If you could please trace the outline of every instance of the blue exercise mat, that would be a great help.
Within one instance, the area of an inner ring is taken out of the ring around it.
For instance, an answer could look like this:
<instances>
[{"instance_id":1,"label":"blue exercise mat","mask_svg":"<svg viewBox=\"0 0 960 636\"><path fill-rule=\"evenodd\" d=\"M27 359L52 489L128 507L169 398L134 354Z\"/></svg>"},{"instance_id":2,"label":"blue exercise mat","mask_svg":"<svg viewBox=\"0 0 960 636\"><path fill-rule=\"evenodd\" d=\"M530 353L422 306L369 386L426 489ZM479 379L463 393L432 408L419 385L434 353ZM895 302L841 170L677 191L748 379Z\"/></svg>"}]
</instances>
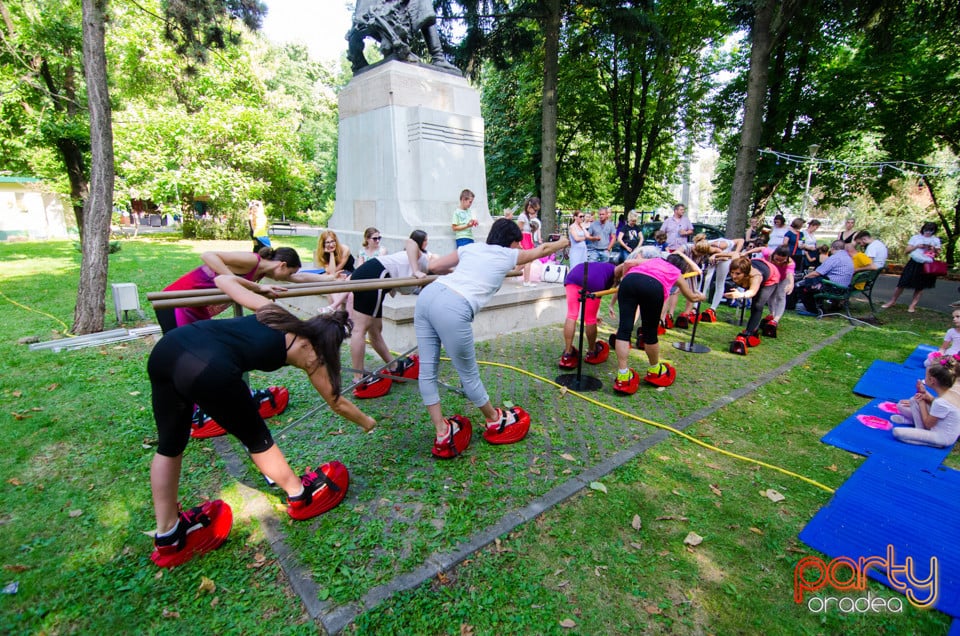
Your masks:
<instances>
[{"instance_id":1,"label":"blue exercise mat","mask_svg":"<svg viewBox=\"0 0 960 636\"><path fill-rule=\"evenodd\" d=\"M919 369L905 367L896 363L879 360L875 360L865 372L854 387L853 392L864 397L879 398L895 401L912 397L916 391L916 380L924 378L924 372Z\"/></svg>"},{"instance_id":2,"label":"blue exercise mat","mask_svg":"<svg viewBox=\"0 0 960 636\"><path fill-rule=\"evenodd\" d=\"M837 491L826 507L822 508L800 533L799 538L809 546L833 558L846 557L856 560L862 557L879 556L886 559L889 545L893 547L896 564L902 566L906 557L912 557L914 574L921 579L926 578L931 570L931 557L936 557L939 594L932 607L954 617L960 616L960 544L957 540L957 532L960 527L960 499L957 495L960 472L947 468L925 471L913 469L877 457L865 462ZM871 569L869 576L894 589L886 575L886 570L879 571ZM839 592L825 588L818 594L860 596L865 594L858 591ZM929 594L918 587L917 598L921 602L927 599ZM804 580L815 580L813 573Z\"/></svg>"},{"instance_id":3,"label":"blue exercise mat","mask_svg":"<svg viewBox=\"0 0 960 636\"><path fill-rule=\"evenodd\" d=\"M923 369L925 360L930 353L939 350L939 347L928 345L919 345L908 357L905 361L902 366L906 368L915 369Z\"/></svg>"},{"instance_id":4,"label":"blue exercise mat","mask_svg":"<svg viewBox=\"0 0 960 636\"><path fill-rule=\"evenodd\" d=\"M893 414L881 408L881 404L890 407L896 405L891 400L875 399L850 416L821 438L821 442L861 455L883 457L885 461L902 463L918 469L936 469L950 452L952 448L938 448L904 443L894 438L892 431L870 427L881 423L872 418L879 418L887 422Z\"/></svg>"}]
</instances>

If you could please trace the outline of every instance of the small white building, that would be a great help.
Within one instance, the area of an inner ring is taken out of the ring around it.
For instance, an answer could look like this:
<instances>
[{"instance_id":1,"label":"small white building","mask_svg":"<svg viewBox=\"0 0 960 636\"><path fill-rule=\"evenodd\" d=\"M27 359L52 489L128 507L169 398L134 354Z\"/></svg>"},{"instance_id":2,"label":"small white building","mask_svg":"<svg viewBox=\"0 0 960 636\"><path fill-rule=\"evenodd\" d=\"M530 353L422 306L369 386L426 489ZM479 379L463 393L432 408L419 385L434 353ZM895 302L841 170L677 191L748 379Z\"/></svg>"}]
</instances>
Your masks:
<instances>
[{"instance_id":1,"label":"small white building","mask_svg":"<svg viewBox=\"0 0 960 636\"><path fill-rule=\"evenodd\" d=\"M69 238L68 226L75 233L75 222L70 209L64 206L60 194L44 191L41 180L29 177L9 176L0 176L0 241L23 239L37 240L55 238L60 239Z\"/></svg>"}]
</instances>

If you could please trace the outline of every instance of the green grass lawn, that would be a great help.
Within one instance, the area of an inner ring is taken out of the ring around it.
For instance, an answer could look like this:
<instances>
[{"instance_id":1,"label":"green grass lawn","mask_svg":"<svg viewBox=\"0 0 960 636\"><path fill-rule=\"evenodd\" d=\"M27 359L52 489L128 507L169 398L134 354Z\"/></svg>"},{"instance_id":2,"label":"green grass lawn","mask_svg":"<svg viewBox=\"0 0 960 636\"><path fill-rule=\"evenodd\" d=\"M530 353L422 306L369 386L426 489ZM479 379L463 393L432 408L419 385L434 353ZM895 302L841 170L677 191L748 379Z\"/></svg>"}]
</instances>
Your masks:
<instances>
[{"instance_id":1,"label":"green grass lawn","mask_svg":"<svg viewBox=\"0 0 960 636\"><path fill-rule=\"evenodd\" d=\"M599 480L604 491L588 489L519 527L434 581L393 596L358 617L351 628L366 633L807 633L947 633L948 617L906 606L902 614L869 615L815 614L792 600L793 566L810 551L796 536L831 494L803 479L737 459L731 453L758 459L832 488L839 487L863 460L817 440L866 401L849 390L874 358L901 361L919 342L938 343L950 320L941 314L885 311L883 329L855 328L790 371L778 367L845 329L846 321L786 318L780 336L741 359L724 348L737 329L729 324L702 325L698 338L713 350L698 356L667 349L680 374L675 386L622 399L610 393L614 360L590 369L607 387L584 401L551 386L561 342L558 325L545 325L478 344L478 358L519 368L483 366L482 375L494 401L523 405L534 417L531 433L523 443L507 447L486 446L478 435L463 459L436 463L429 454L432 432L415 386L397 386L388 397L360 405L381 423L371 436L321 410L300 421L319 402L303 375L293 369L250 377L254 387L279 382L291 388L291 407L271 424L295 470L338 458L351 469L351 492L341 507L311 522L289 523L277 492L266 486L233 440L192 441L185 456L181 494L189 506L202 496L225 498L237 517L225 547L174 571L159 572L149 560L153 523L147 474L155 443L145 366L151 343L138 341L61 353L29 351L20 338L55 338L72 320L80 255L69 242L0 244L0 320L3 324L0 416L12 442L0 457L0 553L4 585L17 581L18 593L0 597L2 633L191 633L203 631L274 634L318 631L286 579L263 519L275 519L298 567L316 583L318 600L331 610L361 602L366 594L457 546L559 485L633 446L652 442L659 429L632 417L663 424L675 423L769 373L764 385L685 429L714 449L672 435ZM147 314L146 296L197 265L201 250L248 249L248 242L196 242L128 239L111 259L110 282L136 282ZM443 395L445 411L477 414L458 394ZM284 237L308 261L315 237ZM769 488L786 496L777 504L759 494ZM871 582L871 594L889 597L894 592ZM696 547L683 544L691 531L704 538ZM107 328L116 327L108 291ZM267 504L265 513L247 504L252 498ZM664 337L667 343L689 336L679 331ZM445 381L457 384L451 370L444 366Z\"/></svg>"}]
</instances>

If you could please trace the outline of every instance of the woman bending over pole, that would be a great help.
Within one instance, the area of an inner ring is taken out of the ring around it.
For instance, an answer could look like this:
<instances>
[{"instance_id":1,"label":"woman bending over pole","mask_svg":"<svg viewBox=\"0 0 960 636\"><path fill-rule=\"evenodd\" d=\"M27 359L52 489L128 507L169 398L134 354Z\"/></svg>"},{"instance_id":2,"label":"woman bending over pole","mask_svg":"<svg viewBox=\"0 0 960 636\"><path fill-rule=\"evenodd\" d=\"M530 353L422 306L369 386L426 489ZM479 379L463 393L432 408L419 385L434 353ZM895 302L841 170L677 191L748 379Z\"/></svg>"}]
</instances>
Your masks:
<instances>
[{"instance_id":1,"label":"woman bending over pole","mask_svg":"<svg viewBox=\"0 0 960 636\"><path fill-rule=\"evenodd\" d=\"M257 313L240 318L199 322L171 331L155 345L147 365L151 383L153 412L158 434L158 447L151 466L150 477L157 527L154 551L150 558L160 567L172 567L218 547L226 540L232 525L232 512L223 500L210 501L183 512L177 504L183 454L190 437L193 404L198 404L244 445L257 468L286 492L289 516L298 520L312 518L336 506L345 496L350 479L346 468L336 460L297 477L270 435L242 374L250 370L273 371L289 364L303 370L332 410L369 432L377 423L340 394L340 345L352 328L345 312L302 321L269 300L248 289L236 276L217 276L215 285Z\"/></svg>"}]
</instances>

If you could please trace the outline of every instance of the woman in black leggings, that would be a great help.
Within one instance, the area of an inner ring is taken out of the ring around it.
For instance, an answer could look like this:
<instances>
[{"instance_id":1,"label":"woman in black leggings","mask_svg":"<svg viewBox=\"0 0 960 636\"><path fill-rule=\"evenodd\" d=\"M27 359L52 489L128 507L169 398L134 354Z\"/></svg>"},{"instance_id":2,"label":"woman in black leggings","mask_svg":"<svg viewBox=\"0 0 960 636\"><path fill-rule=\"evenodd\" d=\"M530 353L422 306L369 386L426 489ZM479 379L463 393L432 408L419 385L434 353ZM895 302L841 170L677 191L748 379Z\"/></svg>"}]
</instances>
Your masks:
<instances>
[{"instance_id":1,"label":"woman in black leggings","mask_svg":"<svg viewBox=\"0 0 960 636\"><path fill-rule=\"evenodd\" d=\"M198 405L244 444L257 468L287 493L289 516L299 520L317 516L337 505L345 495L350 477L341 462L331 462L298 478L274 442L242 375L249 370L273 371L288 364L302 369L332 410L369 432L377 423L340 394L340 347L352 326L344 311L303 321L248 288L235 276L222 275L215 278L218 287L256 314L236 319L200 321L168 332L156 345L148 361L154 416L158 432L158 449L151 466L151 485L157 524L153 561L160 567L172 567L219 546L226 539L232 524L232 512L221 499L181 512L177 504L182 458L190 435L193 404Z\"/></svg>"}]
</instances>

